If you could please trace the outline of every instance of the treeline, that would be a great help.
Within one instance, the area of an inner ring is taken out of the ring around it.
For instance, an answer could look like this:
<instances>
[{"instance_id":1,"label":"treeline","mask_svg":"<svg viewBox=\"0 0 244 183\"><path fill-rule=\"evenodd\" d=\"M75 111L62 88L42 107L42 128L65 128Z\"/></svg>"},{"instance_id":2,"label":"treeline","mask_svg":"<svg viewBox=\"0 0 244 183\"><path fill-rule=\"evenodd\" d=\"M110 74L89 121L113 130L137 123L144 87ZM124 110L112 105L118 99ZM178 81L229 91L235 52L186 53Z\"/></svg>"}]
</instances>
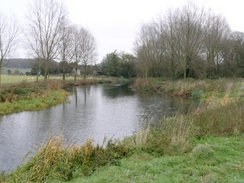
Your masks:
<instances>
[{"instance_id":1,"label":"treeline","mask_svg":"<svg viewBox=\"0 0 244 183\"><path fill-rule=\"evenodd\" d=\"M221 15L215 14L210 10L206 10L198 7L191 2L180 8L173 10L169 10L167 14L161 16L154 20L141 26L140 31L136 38L134 46L135 54L137 58L136 66L137 70L137 75L143 77L161 77L184 78L188 77L199 78L232 77L230 76L244 77L244 32L232 32L226 19Z\"/></svg>"},{"instance_id":2,"label":"treeline","mask_svg":"<svg viewBox=\"0 0 244 183\"><path fill-rule=\"evenodd\" d=\"M62 73L65 81L65 74L74 72L75 80L81 69L84 78L88 74L96 72L102 74L110 76L131 78L132 77L170 77L174 79L191 77L196 78L239 77L244 77L244 32L232 32L226 19L222 15L216 14L210 10L197 7L194 3L190 2L186 5L173 10L169 10L165 15L160 16L156 19L142 25L134 43L134 55L116 51L109 53L105 56L100 64L94 66L97 58L97 46L96 41L91 32L79 25L74 24L69 20L68 13L63 3L53 0L38 0L30 3L26 17L25 41L27 48L31 56L36 59L36 63L33 67L33 73L43 73L45 80L49 74ZM11 21L2 15L0 30L1 34L0 38L2 54L0 60L0 84L1 82L1 73L3 65L3 60L7 58L9 54L17 48L19 42L18 38L21 32L20 28L16 22ZM58 60L60 63L54 63L53 60Z\"/></svg>"},{"instance_id":3,"label":"treeline","mask_svg":"<svg viewBox=\"0 0 244 183\"><path fill-rule=\"evenodd\" d=\"M35 63L34 59L27 59L18 58L14 59L7 59L3 60L3 64L2 62L3 67L12 68L31 68L33 67Z\"/></svg>"}]
</instances>

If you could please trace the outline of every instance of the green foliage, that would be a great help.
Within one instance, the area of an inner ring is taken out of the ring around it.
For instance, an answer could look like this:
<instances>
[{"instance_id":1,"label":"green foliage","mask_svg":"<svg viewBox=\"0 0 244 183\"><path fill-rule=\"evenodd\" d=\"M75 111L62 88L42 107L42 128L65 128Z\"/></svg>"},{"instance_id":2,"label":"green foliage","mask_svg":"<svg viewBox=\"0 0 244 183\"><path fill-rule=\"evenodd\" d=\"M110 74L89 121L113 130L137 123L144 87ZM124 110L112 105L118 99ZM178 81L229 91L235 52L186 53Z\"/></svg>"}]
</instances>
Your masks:
<instances>
[{"instance_id":1,"label":"green foliage","mask_svg":"<svg viewBox=\"0 0 244 183\"><path fill-rule=\"evenodd\" d=\"M132 55L123 53L124 52L119 53L118 54L116 50L115 51L111 53L106 55L101 64L101 68L104 75L110 76L119 77L131 78L136 76L135 65L136 58Z\"/></svg>"},{"instance_id":2,"label":"green foliage","mask_svg":"<svg viewBox=\"0 0 244 183\"><path fill-rule=\"evenodd\" d=\"M199 99L203 97L204 93L202 90L196 90L192 92L192 98L195 99Z\"/></svg>"}]
</instances>

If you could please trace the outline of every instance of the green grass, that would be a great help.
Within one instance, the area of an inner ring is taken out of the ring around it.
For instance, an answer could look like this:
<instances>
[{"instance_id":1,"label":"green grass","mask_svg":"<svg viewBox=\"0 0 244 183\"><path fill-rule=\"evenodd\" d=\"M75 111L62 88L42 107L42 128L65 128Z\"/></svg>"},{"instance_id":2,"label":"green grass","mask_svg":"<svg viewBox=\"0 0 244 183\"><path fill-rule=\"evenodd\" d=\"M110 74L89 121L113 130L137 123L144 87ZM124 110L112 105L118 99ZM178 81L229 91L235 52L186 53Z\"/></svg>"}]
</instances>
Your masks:
<instances>
[{"instance_id":1,"label":"green grass","mask_svg":"<svg viewBox=\"0 0 244 183\"><path fill-rule=\"evenodd\" d=\"M93 77L88 77L84 80L83 81L83 77L77 77L77 83L81 85L84 84L88 84L107 83L126 83L131 82L131 80L124 78L120 78L101 76L95 76ZM1 84L19 83L23 81L31 82L35 82L36 80L36 76L30 76L12 75L2 75L1 80ZM53 79L62 80L62 75L50 75L49 79ZM72 76L66 76L66 81L70 82L74 80L74 77ZM38 81L43 81L44 79L44 77L43 76L39 76L38 79Z\"/></svg>"},{"instance_id":2,"label":"green grass","mask_svg":"<svg viewBox=\"0 0 244 183\"><path fill-rule=\"evenodd\" d=\"M39 110L47 108L61 103L67 102L67 99L68 93L63 90L53 90L48 93L46 93L41 96L36 96L32 98L10 102L6 102L0 103L0 115L7 114L9 114L24 111L28 111Z\"/></svg>"},{"instance_id":3,"label":"green grass","mask_svg":"<svg viewBox=\"0 0 244 183\"><path fill-rule=\"evenodd\" d=\"M22 82L24 80L32 82L30 81L36 81L36 76L29 76L13 75L2 75L1 79L1 83L3 84L10 83L15 83ZM39 77L40 80L43 80L43 77Z\"/></svg>"},{"instance_id":4,"label":"green grass","mask_svg":"<svg viewBox=\"0 0 244 183\"><path fill-rule=\"evenodd\" d=\"M24 80L24 81L18 83L2 84L0 88L0 115L9 114L23 111L28 110L38 110L47 108L67 101L68 92L62 89L66 86L66 83L62 81L58 80L49 80L45 83L44 81L36 83L37 82L28 82Z\"/></svg>"},{"instance_id":5,"label":"green grass","mask_svg":"<svg viewBox=\"0 0 244 183\"><path fill-rule=\"evenodd\" d=\"M133 182L144 183L152 182L159 183L169 183L173 182L176 183L180 182L193 183L199 182L206 183L210 182L231 183L244 182L244 162L243 158L244 140L244 136L219 137L210 137L199 140L194 139L191 143L193 149L189 152L179 156L172 156L166 155L158 157L145 153L137 153L129 157L122 160L120 166L112 166L99 168L94 174L89 177L83 177L72 180L70 183L104 183L121 182L129 183ZM54 180L50 182L57 183L62 181Z\"/></svg>"}]
</instances>

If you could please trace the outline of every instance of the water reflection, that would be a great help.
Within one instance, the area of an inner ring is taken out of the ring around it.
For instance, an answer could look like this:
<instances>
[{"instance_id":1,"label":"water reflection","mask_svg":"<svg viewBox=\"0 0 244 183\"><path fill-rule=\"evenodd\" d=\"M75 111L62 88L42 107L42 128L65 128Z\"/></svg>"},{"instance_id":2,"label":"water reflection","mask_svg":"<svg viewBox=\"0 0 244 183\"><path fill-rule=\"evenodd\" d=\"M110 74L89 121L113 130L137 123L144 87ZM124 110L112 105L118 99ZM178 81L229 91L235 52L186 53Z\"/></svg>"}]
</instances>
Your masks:
<instances>
[{"instance_id":1,"label":"water reflection","mask_svg":"<svg viewBox=\"0 0 244 183\"><path fill-rule=\"evenodd\" d=\"M162 117L170 115L181 109L185 114L193 101L180 98L176 98L160 95L134 93L128 86L106 85L93 85L95 86L74 87L69 90L73 93L69 98L70 102L53 107L42 111L24 112L0 117L0 169L9 172L15 169L20 163L24 155L30 151L35 152L40 143L48 139L51 134L53 136L62 134L66 143L70 143L83 144L89 137L93 137L97 143L102 143L105 134L110 138L122 138L140 129L143 129L147 121L156 122Z\"/></svg>"}]
</instances>

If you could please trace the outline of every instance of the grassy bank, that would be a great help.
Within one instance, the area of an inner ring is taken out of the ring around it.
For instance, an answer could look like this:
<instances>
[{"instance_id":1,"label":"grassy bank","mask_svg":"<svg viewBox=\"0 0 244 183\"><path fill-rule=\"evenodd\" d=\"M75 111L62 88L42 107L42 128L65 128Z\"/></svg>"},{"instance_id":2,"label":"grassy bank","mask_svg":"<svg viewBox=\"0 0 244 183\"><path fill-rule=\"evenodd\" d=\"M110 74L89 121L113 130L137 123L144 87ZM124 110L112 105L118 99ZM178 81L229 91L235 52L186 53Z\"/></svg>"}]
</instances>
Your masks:
<instances>
[{"instance_id":1,"label":"grassy bank","mask_svg":"<svg viewBox=\"0 0 244 183\"><path fill-rule=\"evenodd\" d=\"M91 176L89 177L81 177L69 182L72 183L100 183L109 182L132 183L130 182L139 183L146 183L150 182L157 183L177 183L181 182L188 183L206 183L219 182L223 183L230 182L244 182L244 162L243 160L244 136L236 136L234 137L210 137L199 140L193 140L191 143L192 149L188 152L181 155L169 156L170 155L159 156L155 156L149 153L141 152L136 153L129 157L122 159L120 166L116 166L102 167ZM52 180L53 183L59 183L62 181Z\"/></svg>"},{"instance_id":2,"label":"grassy bank","mask_svg":"<svg viewBox=\"0 0 244 183\"><path fill-rule=\"evenodd\" d=\"M53 76L45 82L42 77L39 82L34 82L34 77L24 76L10 76L12 75L3 77L3 83L6 83L0 85L0 115L13 113L17 112L35 110L39 110L47 108L67 101L68 91L67 93L64 89L70 86L75 86L95 84L110 83L128 83L132 81L124 78L105 77L82 79L78 79L75 81L70 79L70 78L65 81L64 82L60 76Z\"/></svg>"},{"instance_id":3,"label":"grassy bank","mask_svg":"<svg viewBox=\"0 0 244 183\"><path fill-rule=\"evenodd\" d=\"M37 82L29 82L23 81L19 83L9 84L2 84L0 88L0 115L13 113L28 110L26 111L35 110L39 110L47 108L67 101L68 92L64 91L63 89L66 85L66 83L55 80L47 80L49 81L36 83Z\"/></svg>"},{"instance_id":4,"label":"grassy bank","mask_svg":"<svg viewBox=\"0 0 244 183\"><path fill-rule=\"evenodd\" d=\"M139 132L131 137L127 137L121 141L110 141L100 146L92 143L92 139L82 146L78 146L71 144L68 146L62 144L62 137L57 137L51 138L48 142L42 145L36 155L26 163L9 175L1 175L0 182L75 182L151 182L200 182L204 183L213 182L244 182L244 163L243 158L244 138L243 134L244 130L243 79L235 79L231 80L227 79L217 80L195 81L191 80L174 82L170 81L155 80L151 79L151 81L145 80L141 81L141 89L148 91L166 92L172 95L177 95L194 98L194 91L201 91L198 98L207 102L195 109L194 108L186 115L181 115L177 114L169 118L162 119L156 126L149 126L143 131ZM134 87L140 82L136 81ZM150 89L145 89L145 85ZM189 92L186 96L186 91Z\"/></svg>"},{"instance_id":5,"label":"grassy bank","mask_svg":"<svg viewBox=\"0 0 244 183\"><path fill-rule=\"evenodd\" d=\"M134 83L133 87L137 90L141 91L152 92L156 92L158 93L163 92L173 96L177 96L190 98L208 100L206 99L213 100L223 97L227 95L232 98L238 99L244 97L244 78L225 78L213 80L208 79L202 80L189 79L173 81L165 79L157 78L147 78L149 79L138 78Z\"/></svg>"}]
</instances>

